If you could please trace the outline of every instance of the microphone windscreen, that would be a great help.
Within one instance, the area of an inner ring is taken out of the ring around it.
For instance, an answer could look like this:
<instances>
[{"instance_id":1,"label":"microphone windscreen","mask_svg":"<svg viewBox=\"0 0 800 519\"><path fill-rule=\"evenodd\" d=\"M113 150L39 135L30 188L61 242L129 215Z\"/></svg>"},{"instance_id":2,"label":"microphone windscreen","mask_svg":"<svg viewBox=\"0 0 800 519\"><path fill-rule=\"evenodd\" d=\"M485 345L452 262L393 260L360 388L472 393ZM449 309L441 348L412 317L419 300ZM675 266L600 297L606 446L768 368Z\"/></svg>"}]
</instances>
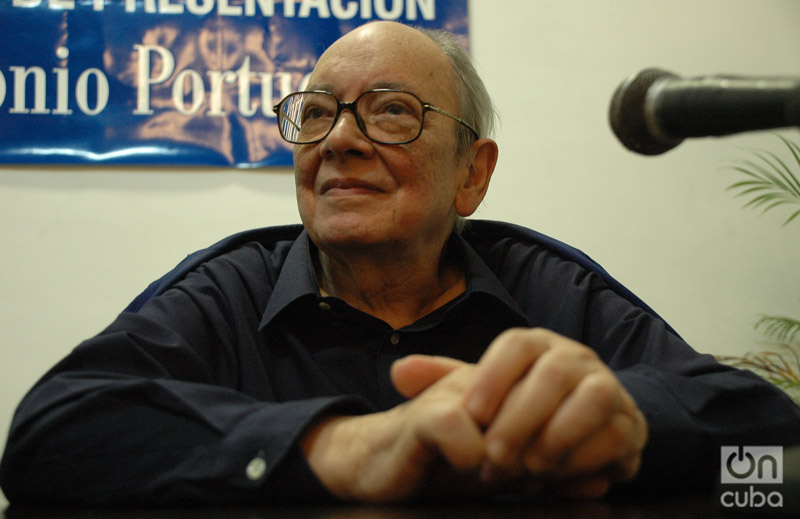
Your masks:
<instances>
[{"instance_id":1,"label":"microphone windscreen","mask_svg":"<svg viewBox=\"0 0 800 519\"><path fill-rule=\"evenodd\" d=\"M648 91L655 82L663 79L678 78L678 76L664 70L653 68L649 68L632 75L621 84L613 94L609 110L609 120L613 131L624 146L633 151L645 155L656 155L666 152L681 143L683 139L666 139L655 136L648 126L648 118L653 116L646 113L645 105Z\"/></svg>"}]
</instances>

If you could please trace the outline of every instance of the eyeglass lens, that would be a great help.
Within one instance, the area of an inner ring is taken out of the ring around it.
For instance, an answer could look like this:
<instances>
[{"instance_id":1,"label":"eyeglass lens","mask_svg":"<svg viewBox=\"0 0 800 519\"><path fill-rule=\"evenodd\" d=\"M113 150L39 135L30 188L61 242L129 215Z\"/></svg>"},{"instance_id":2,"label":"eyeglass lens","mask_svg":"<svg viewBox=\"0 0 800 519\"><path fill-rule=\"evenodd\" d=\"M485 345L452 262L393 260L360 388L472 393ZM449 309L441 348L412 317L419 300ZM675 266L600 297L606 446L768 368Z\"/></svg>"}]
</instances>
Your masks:
<instances>
[{"instance_id":1,"label":"eyeglass lens","mask_svg":"<svg viewBox=\"0 0 800 519\"><path fill-rule=\"evenodd\" d=\"M355 107L361 128L370 139L387 144L407 142L416 138L421 133L424 109L421 102L410 93L390 91L370 91L361 95L356 101ZM287 141L300 144L318 141L325 137L335 124L339 103L332 94L317 92L306 92L294 94L285 99L279 110L279 125L282 135Z\"/></svg>"}]
</instances>

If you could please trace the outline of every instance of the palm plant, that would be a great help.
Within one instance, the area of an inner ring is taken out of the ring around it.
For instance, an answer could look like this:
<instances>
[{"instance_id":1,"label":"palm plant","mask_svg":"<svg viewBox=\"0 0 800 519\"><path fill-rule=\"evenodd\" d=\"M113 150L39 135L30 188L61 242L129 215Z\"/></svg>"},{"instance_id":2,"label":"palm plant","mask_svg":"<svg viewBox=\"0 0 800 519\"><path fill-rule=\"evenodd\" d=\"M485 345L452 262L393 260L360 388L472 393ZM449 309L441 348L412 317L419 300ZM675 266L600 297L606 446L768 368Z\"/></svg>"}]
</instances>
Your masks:
<instances>
[{"instance_id":1,"label":"palm plant","mask_svg":"<svg viewBox=\"0 0 800 519\"><path fill-rule=\"evenodd\" d=\"M753 159L742 160L739 164L734 165L732 169L745 175L745 179L731 185L728 189L740 191L737 196L753 195L752 199L746 203L743 207L762 208L764 212L782 205L800 205L800 182L795 174L779 156L769 151L755 150L754 154L757 160ZM796 165L800 169L800 146L784 137L778 135L789 150ZM799 207L784 222L784 226L800 215Z\"/></svg>"},{"instance_id":2,"label":"palm plant","mask_svg":"<svg viewBox=\"0 0 800 519\"><path fill-rule=\"evenodd\" d=\"M797 177L800 172L800 145L782 136L778 136L788 150L790 157L787 161L771 151L755 150L753 158L743 160L733 166L733 170L743 175L743 179L729 186L730 190L738 191L736 197L748 197L745 208L760 209L764 212L783 206L796 206L784 222L784 226L796 219L800 214L800 182ZM760 330L774 350L748 353L741 357L731 356L719 356L720 360L735 366L751 369L787 392L800 405L800 320L784 316L762 315L755 324L755 328Z\"/></svg>"}]
</instances>

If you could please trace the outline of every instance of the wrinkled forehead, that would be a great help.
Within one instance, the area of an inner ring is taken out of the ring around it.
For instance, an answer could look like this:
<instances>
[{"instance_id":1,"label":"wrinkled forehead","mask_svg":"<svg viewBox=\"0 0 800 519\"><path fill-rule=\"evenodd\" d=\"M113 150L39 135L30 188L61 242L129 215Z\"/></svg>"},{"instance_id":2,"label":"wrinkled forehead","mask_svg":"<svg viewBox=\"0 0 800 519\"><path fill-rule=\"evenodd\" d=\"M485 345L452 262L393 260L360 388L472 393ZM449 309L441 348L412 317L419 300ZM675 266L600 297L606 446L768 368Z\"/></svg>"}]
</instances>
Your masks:
<instances>
[{"instance_id":1,"label":"wrinkled forehead","mask_svg":"<svg viewBox=\"0 0 800 519\"><path fill-rule=\"evenodd\" d=\"M455 109L455 83L451 66L448 58L429 37L412 28L391 22L367 24L354 30L338 40L322 55L309 80L308 89L329 90L342 99L352 99L362 92L374 88L397 88L410 91L426 101L448 108Z\"/></svg>"}]
</instances>

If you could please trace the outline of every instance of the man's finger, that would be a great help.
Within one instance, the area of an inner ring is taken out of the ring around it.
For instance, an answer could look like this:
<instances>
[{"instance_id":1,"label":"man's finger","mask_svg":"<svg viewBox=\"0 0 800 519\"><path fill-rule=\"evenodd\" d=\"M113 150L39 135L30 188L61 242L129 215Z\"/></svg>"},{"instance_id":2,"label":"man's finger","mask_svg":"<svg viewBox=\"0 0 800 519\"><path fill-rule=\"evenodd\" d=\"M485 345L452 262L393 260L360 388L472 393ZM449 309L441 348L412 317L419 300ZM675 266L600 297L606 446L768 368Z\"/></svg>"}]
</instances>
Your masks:
<instances>
[{"instance_id":1,"label":"man's finger","mask_svg":"<svg viewBox=\"0 0 800 519\"><path fill-rule=\"evenodd\" d=\"M457 469L474 469L479 468L485 457L484 444L482 432L461 406L443 402L428 409L419 424L417 431L420 440L425 444L434 446L442 457L452 466Z\"/></svg>"},{"instance_id":2,"label":"man's finger","mask_svg":"<svg viewBox=\"0 0 800 519\"><path fill-rule=\"evenodd\" d=\"M394 362L390 373L392 382L397 390L405 397L412 398L416 396L446 375L465 364L463 361L441 356L431 356L414 354Z\"/></svg>"},{"instance_id":3,"label":"man's finger","mask_svg":"<svg viewBox=\"0 0 800 519\"><path fill-rule=\"evenodd\" d=\"M466 393L465 404L467 410L479 424L486 425L492 421L511 390L528 371L530 367L542 353L548 349L547 331L541 330L532 330L512 329L501 334L492 343L479 361L474 378Z\"/></svg>"},{"instance_id":4,"label":"man's finger","mask_svg":"<svg viewBox=\"0 0 800 519\"><path fill-rule=\"evenodd\" d=\"M602 470L613 481L623 481L631 479L638 471L641 461L641 455L647 440L647 430L646 421L637 409L633 414L617 413L608 423L579 445L565 457L560 469L561 475L579 474Z\"/></svg>"},{"instance_id":5,"label":"man's finger","mask_svg":"<svg viewBox=\"0 0 800 519\"><path fill-rule=\"evenodd\" d=\"M585 347L578 347L570 343L563 343L544 352L529 369L525 376L507 395L487 431L487 452L491 461L502 466L511 463L521 455L524 449L544 431L550 419L559 412L560 408L583 379L598 368L596 356Z\"/></svg>"},{"instance_id":6,"label":"man's finger","mask_svg":"<svg viewBox=\"0 0 800 519\"><path fill-rule=\"evenodd\" d=\"M551 470L565 459L567 455L609 423L625 404L634 406L610 371L601 369L585 375L571 393L567 394L554 413L547 421L534 443L529 446L526 464L530 470L539 471Z\"/></svg>"}]
</instances>

